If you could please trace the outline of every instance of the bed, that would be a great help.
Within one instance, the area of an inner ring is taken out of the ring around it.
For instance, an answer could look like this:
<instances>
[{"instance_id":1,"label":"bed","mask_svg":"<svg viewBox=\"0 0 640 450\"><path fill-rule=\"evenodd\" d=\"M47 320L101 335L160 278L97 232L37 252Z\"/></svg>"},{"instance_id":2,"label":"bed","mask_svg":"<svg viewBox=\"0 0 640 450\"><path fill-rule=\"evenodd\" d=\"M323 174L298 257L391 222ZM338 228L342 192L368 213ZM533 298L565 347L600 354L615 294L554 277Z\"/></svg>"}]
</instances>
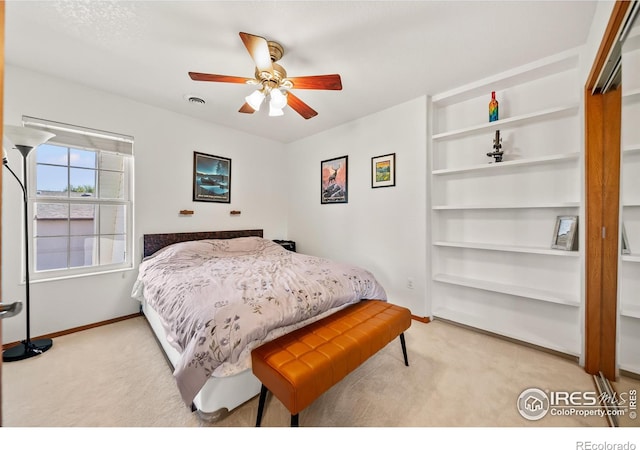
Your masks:
<instances>
[{"instance_id":1,"label":"bed","mask_svg":"<svg viewBox=\"0 0 640 450\"><path fill-rule=\"evenodd\" d=\"M383 288L369 271L352 265L290 251L272 240L264 239L262 230L154 234L143 236L143 258L131 295L141 302L143 312L173 369L176 384L184 402L197 412L203 420L216 421L238 406L260 393L260 383L251 370L251 349L324 317L362 299L387 299Z\"/></svg>"}]
</instances>

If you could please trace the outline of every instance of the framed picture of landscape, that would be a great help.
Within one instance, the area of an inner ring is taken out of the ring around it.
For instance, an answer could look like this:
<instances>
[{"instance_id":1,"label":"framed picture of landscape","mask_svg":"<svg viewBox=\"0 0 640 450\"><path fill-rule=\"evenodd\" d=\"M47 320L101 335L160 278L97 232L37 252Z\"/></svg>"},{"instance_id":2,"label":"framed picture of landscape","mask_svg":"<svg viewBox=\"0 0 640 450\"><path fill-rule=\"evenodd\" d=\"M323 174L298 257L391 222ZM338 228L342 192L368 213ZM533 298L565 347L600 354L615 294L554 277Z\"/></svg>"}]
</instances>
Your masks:
<instances>
[{"instance_id":1,"label":"framed picture of landscape","mask_svg":"<svg viewBox=\"0 0 640 450\"><path fill-rule=\"evenodd\" d=\"M395 153L380 156L372 157L371 167L372 173L371 177L372 183L372 188L387 187L395 186Z\"/></svg>"},{"instance_id":2,"label":"framed picture of landscape","mask_svg":"<svg viewBox=\"0 0 640 450\"><path fill-rule=\"evenodd\" d=\"M194 152L193 179L193 201L209 202L230 203L231 179L231 159L197 152Z\"/></svg>"}]
</instances>

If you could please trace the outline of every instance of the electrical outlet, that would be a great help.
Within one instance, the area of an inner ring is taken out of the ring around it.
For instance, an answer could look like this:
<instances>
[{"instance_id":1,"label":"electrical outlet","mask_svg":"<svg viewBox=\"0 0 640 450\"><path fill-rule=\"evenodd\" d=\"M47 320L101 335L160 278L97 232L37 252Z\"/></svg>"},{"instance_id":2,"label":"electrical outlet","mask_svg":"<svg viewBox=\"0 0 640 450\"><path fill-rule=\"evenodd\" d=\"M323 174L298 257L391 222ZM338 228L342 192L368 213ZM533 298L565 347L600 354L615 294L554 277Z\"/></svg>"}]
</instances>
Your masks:
<instances>
[{"instance_id":1,"label":"electrical outlet","mask_svg":"<svg viewBox=\"0 0 640 450\"><path fill-rule=\"evenodd\" d=\"M409 289L413 289L414 287L414 279L412 278L408 278L407 281L407 288Z\"/></svg>"}]
</instances>

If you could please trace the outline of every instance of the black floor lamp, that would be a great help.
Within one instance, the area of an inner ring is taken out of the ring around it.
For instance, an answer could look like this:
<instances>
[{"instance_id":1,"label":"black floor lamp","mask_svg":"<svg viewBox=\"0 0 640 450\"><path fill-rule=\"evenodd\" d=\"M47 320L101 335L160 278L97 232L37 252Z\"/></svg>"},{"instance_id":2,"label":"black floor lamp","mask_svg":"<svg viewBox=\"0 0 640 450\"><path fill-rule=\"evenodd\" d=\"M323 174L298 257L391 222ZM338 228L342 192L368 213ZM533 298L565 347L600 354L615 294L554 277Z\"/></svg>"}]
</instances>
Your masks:
<instances>
[{"instance_id":1,"label":"black floor lamp","mask_svg":"<svg viewBox=\"0 0 640 450\"><path fill-rule=\"evenodd\" d=\"M51 339L30 340L30 295L29 262L28 204L27 157L30 151L55 136L54 134L30 128L16 126L4 125L4 135L23 156L23 181L18 177L8 165L7 159L3 154L3 166L7 168L19 183L23 191L24 213L24 247L25 269L25 291L26 339L16 346L9 348L3 352L3 361L8 362L21 360L36 356L48 350L53 344Z\"/></svg>"}]
</instances>

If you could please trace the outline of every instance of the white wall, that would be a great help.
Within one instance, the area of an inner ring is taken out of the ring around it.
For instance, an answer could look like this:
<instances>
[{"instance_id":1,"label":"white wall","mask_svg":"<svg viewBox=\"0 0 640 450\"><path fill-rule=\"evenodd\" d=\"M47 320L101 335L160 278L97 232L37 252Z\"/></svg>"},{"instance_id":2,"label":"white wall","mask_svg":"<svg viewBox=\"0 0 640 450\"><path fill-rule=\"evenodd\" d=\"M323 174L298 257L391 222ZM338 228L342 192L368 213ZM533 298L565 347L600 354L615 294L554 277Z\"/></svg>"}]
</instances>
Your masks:
<instances>
[{"instance_id":1,"label":"white wall","mask_svg":"<svg viewBox=\"0 0 640 450\"><path fill-rule=\"evenodd\" d=\"M427 159L427 104L425 96L291 144L285 145L203 122L106 93L7 65L5 72L5 123L18 125L23 114L135 136L135 209L136 263L140 258L139 244L143 233L220 229L263 228L267 238L287 238L295 240L300 251L354 263L371 270L386 288L390 301L409 307L414 315L427 316L431 314L428 277L430 270L427 249L428 224ZM32 285L32 335L37 336L97 322L136 312L139 305L128 296L137 272L133 271L40 283ZM24 286L19 284L21 269L21 193L11 176L3 176L2 254L2 290L5 303L24 299ZM191 178L193 150L232 158L232 204L192 203ZM320 161L349 154L349 203L320 205ZM371 189L371 157L395 152L397 156L396 187ZM614 2L599 2L583 60L592 62ZM12 342L24 338L24 313L3 323L3 342ZM275 179L266 175L279 169L284 160L288 165L289 178ZM21 173L20 159L16 150L9 150L9 162L16 173ZM194 217L178 217L179 209L194 209ZM242 210L241 216L229 216L230 209ZM414 279L414 289L407 288L408 278ZM590 66L582 68L586 78Z\"/></svg>"},{"instance_id":2,"label":"white wall","mask_svg":"<svg viewBox=\"0 0 640 450\"><path fill-rule=\"evenodd\" d=\"M288 172L291 176L288 206L288 237L296 242L298 251L356 264L371 271L385 287L390 301L410 308L413 314L420 316L431 315L427 292L426 221L426 145L427 129L426 96L416 99L296 142L287 146ZM348 155L348 204L320 204L320 161ZM396 152L396 186L372 189L371 184L371 157ZM414 289L407 288L408 277L414 279Z\"/></svg>"},{"instance_id":3,"label":"white wall","mask_svg":"<svg viewBox=\"0 0 640 450\"><path fill-rule=\"evenodd\" d=\"M62 80L7 65L5 69L5 123L19 125L22 115L26 115L134 136L135 172L135 264L139 262L141 237L143 233L263 228L267 238L286 238L286 180L267 176L279 170L285 154L283 144L227 129ZM36 336L64 330L130 314L138 311L139 304L130 298L130 291L138 270L46 282L33 283L31 290L31 335ZM13 178L6 172L3 178L2 251L2 290L4 302L24 301L24 285L20 283L22 266L22 200L20 188ZM232 188L230 204L192 202L192 175L194 151L232 158ZM3 322L3 340L6 344L25 338L25 317L24 313ZM7 149L10 165L16 173L22 174L21 158L17 150ZM191 217L179 217L180 209L192 209L196 213ZM239 216L229 216L231 209L243 211Z\"/></svg>"}]
</instances>

